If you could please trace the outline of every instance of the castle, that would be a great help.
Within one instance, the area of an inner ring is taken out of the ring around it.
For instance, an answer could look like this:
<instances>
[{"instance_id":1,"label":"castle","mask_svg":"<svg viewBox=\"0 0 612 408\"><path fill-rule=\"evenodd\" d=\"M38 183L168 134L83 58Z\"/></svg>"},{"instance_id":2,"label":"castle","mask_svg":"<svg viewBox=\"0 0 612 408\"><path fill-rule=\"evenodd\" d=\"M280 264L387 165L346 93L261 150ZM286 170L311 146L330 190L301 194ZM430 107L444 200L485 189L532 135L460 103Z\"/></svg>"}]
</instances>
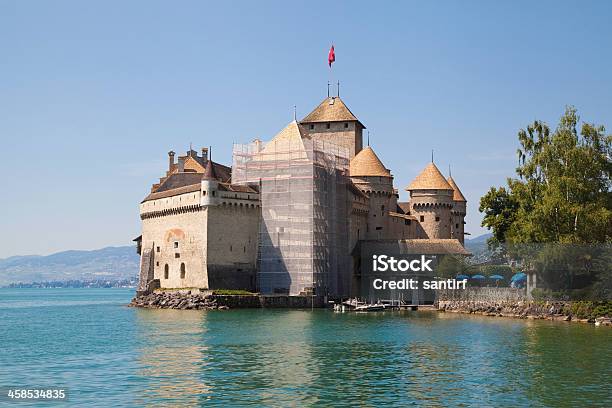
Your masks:
<instances>
[{"instance_id":1,"label":"castle","mask_svg":"<svg viewBox=\"0 0 612 408\"><path fill-rule=\"evenodd\" d=\"M175 160L175 152L169 151L167 171L139 206L143 234L136 239L141 257L139 292L155 289L244 289L268 295L358 296L364 287L361 258L372 250L419 254L468 254L463 246L466 200L452 177L445 178L432 160L406 188L410 195L410 202L399 202L392 175L371 147L363 147L363 125L338 96L326 98L300 122L294 120L268 142L258 140L242 145L234 145L232 168L213 161L206 147L199 153L191 149Z\"/></svg>"}]
</instances>

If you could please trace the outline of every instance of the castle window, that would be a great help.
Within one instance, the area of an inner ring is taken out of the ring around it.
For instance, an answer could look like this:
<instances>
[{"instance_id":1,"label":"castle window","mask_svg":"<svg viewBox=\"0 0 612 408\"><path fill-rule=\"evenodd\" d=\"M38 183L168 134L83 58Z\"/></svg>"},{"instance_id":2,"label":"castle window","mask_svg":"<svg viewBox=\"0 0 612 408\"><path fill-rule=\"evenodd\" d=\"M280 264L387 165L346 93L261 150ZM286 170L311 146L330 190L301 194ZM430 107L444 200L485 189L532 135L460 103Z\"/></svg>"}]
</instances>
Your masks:
<instances>
[{"instance_id":1,"label":"castle window","mask_svg":"<svg viewBox=\"0 0 612 408\"><path fill-rule=\"evenodd\" d=\"M215 197L216 195L216 191L212 191L212 196Z\"/></svg>"},{"instance_id":2,"label":"castle window","mask_svg":"<svg viewBox=\"0 0 612 408\"><path fill-rule=\"evenodd\" d=\"M164 269L164 279L168 279L169 277L169 268L168 264L165 264Z\"/></svg>"},{"instance_id":3,"label":"castle window","mask_svg":"<svg viewBox=\"0 0 612 408\"><path fill-rule=\"evenodd\" d=\"M314 124L310 124L310 130L314 130Z\"/></svg>"},{"instance_id":4,"label":"castle window","mask_svg":"<svg viewBox=\"0 0 612 408\"><path fill-rule=\"evenodd\" d=\"M180 268L180 278L183 279L185 278L186 271L185 268L185 264L183 263L181 263Z\"/></svg>"},{"instance_id":5,"label":"castle window","mask_svg":"<svg viewBox=\"0 0 612 408\"><path fill-rule=\"evenodd\" d=\"M178 248L179 247L179 243L180 242L176 241L174 243L174 248Z\"/></svg>"},{"instance_id":6,"label":"castle window","mask_svg":"<svg viewBox=\"0 0 612 408\"><path fill-rule=\"evenodd\" d=\"M344 123L344 128L348 128L348 126L349 128L348 123Z\"/></svg>"},{"instance_id":7,"label":"castle window","mask_svg":"<svg viewBox=\"0 0 612 408\"><path fill-rule=\"evenodd\" d=\"M156 264L156 266L159 266L159 261L157 261Z\"/></svg>"},{"instance_id":8,"label":"castle window","mask_svg":"<svg viewBox=\"0 0 612 408\"><path fill-rule=\"evenodd\" d=\"M243 252L246 253L246 246L243 247Z\"/></svg>"},{"instance_id":9,"label":"castle window","mask_svg":"<svg viewBox=\"0 0 612 408\"><path fill-rule=\"evenodd\" d=\"M421 215L420 218L420 222L424 222L424 216Z\"/></svg>"},{"instance_id":10,"label":"castle window","mask_svg":"<svg viewBox=\"0 0 612 408\"><path fill-rule=\"evenodd\" d=\"M232 252L233 248L231 244L230 247L230 252Z\"/></svg>"},{"instance_id":11,"label":"castle window","mask_svg":"<svg viewBox=\"0 0 612 408\"><path fill-rule=\"evenodd\" d=\"M202 195L205 196L206 196L206 191L202 191Z\"/></svg>"},{"instance_id":12,"label":"castle window","mask_svg":"<svg viewBox=\"0 0 612 408\"><path fill-rule=\"evenodd\" d=\"M382 230L384 228L380 227L376 227L377 232L378 230Z\"/></svg>"},{"instance_id":13,"label":"castle window","mask_svg":"<svg viewBox=\"0 0 612 408\"><path fill-rule=\"evenodd\" d=\"M459 224L456 224L455 227L457 230L459 228Z\"/></svg>"},{"instance_id":14,"label":"castle window","mask_svg":"<svg viewBox=\"0 0 612 408\"><path fill-rule=\"evenodd\" d=\"M156 248L156 252L158 252L159 254L160 250L160 246L157 246Z\"/></svg>"},{"instance_id":15,"label":"castle window","mask_svg":"<svg viewBox=\"0 0 612 408\"><path fill-rule=\"evenodd\" d=\"M435 217L435 221L437 222L441 220L440 219L439 217Z\"/></svg>"},{"instance_id":16,"label":"castle window","mask_svg":"<svg viewBox=\"0 0 612 408\"><path fill-rule=\"evenodd\" d=\"M405 220L405 225L411 225L411 220Z\"/></svg>"},{"instance_id":17,"label":"castle window","mask_svg":"<svg viewBox=\"0 0 612 408\"><path fill-rule=\"evenodd\" d=\"M180 253L175 253L175 258L180 258Z\"/></svg>"},{"instance_id":18,"label":"castle window","mask_svg":"<svg viewBox=\"0 0 612 408\"><path fill-rule=\"evenodd\" d=\"M326 126L327 129L330 129L331 125L330 123L327 123Z\"/></svg>"}]
</instances>

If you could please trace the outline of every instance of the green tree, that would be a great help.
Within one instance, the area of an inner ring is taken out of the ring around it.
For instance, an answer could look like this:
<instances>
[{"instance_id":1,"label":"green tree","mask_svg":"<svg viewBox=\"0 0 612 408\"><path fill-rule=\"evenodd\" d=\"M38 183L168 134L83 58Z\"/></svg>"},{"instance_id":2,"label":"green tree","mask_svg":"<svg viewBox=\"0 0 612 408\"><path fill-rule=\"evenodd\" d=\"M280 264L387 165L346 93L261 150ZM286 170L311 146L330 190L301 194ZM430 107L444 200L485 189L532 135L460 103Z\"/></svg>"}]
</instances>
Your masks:
<instances>
[{"instance_id":1,"label":"green tree","mask_svg":"<svg viewBox=\"0 0 612 408\"><path fill-rule=\"evenodd\" d=\"M544 122L537 121L518 132L520 147L517 152L519 161L516 171L517 177L507 179L507 187L493 188L481 198L479 210L485 214L482 225L492 230L494 235L491 243L603 243L612 241L612 201L611 184L612 162L612 135L605 135L605 127L584 123L578 133L579 118L574 107L567 107L556 130L552 132Z\"/></svg>"},{"instance_id":2,"label":"green tree","mask_svg":"<svg viewBox=\"0 0 612 408\"><path fill-rule=\"evenodd\" d=\"M490 248L499 250L500 244L504 244L501 252L521 261L525 268L534 268L549 287L554 290L571 290L584 288L592 284L592 293L598 292L610 296L609 265L612 237L612 159L612 135L606 135L604 127L586 123L579 124L580 120L574 108L568 107L554 132L543 122L537 121L518 132L519 148L517 152L519 161L514 178L508 178L506 187L493 188L481 198L479 210L484 213L482 225L493 231L493 236L489 243Z\"/></svg>"}]
</instances>

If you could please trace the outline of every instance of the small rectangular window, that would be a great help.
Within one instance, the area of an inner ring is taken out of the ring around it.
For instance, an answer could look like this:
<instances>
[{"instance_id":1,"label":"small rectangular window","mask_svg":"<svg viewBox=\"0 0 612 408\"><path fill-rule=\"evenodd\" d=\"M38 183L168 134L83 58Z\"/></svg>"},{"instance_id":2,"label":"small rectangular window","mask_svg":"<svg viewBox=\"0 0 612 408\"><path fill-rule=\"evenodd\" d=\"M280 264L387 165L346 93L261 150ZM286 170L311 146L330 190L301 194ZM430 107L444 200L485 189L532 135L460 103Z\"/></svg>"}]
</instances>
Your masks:
<instances>
[{"instance_id":1,"label":"small rectangular window","mask_svg":"<svg viewBox=\"0 0 612 408\"><path fill-rule=\"evenodd\" d=\"M327 123L326 126L327 129L330 129L331 125L330 123Z\"/></svg>"},{"instance_id":2,"label":"small rectangular window","mask_svg":"<svg viewBox=\"0 0 612 408\"><path fill-rule=\"evenodd\" d=\"M376 230L381 230L384 228L380 227L376 227Z\"/></svg>"},{"instance_id":3,"label":"small rectangular window","mask_svg":"<svg viewBox=\"0 0 612 408\"><path fill-rule=\"evenodd\" d=\"M459 228L459 224L456 224L455 227L457 230Z\"/></svg>"},{"instance_id":4,"label":"small rectangular window","mask_svg":"<svg viewBox=\"0 0 612 408\"><path fill-rule=\"evenodd\" d=\"M420 222L424 222L424 216L420 216Z\"/></svg>"},{"instance_id":5,"label":"small rectangular window","mask_svg":"<svg viewBox=\"0 0 612 408\"><path fill-rule=\"evenodd\" d=\"M179 246L179 244L176 240L174 243L174 248L178 248Z\"/></svg>"},{"instance_id":6,"label":"small rectangular window","mask_svg":"<svg viewBox=\"0 0 612 408\"><path fill-rule=\"evenodd\" d=\"M157 246L156 251L157 252L159 253L160 251L160 246Z\"/></svg>"},{"instance_id":7,"label":"small rectangular window","mask_svg":"<svg viewBox=\"0 0 612 408\"><path fill-rule=\"evenodd\" d=\"M180 253L175 253L175 258L180 258Z\"/></svg>"},{"instance_id":8,"label":"small rectangular window","mask_svg":"<svg viewBox=\"0 0 612 408\"><path fill-rule=\"evenodd\" d=\"M314 124L311 124L310 126L310 130L314 130Z\"/></svg>"},{"instance_id":9,"label":"small rectangular window","mask_svg":"<svg viewBox=\"0 0 612 408\"><path fill-rule=\"evenodd\" d=\"M344 123L344 128L348 128L348 126L349 128L348 123Z\"/></svg>"},{"instance_id":10,"label":"small rectangular window","mask_svg":"<svg viewBox=\"0 0 612 408\"><path fill-rule=\"evenodd\" d=\"M437 222L441 220L440 219L439 217L435 217L435 221Z\"/></svg>"}]
</instances>

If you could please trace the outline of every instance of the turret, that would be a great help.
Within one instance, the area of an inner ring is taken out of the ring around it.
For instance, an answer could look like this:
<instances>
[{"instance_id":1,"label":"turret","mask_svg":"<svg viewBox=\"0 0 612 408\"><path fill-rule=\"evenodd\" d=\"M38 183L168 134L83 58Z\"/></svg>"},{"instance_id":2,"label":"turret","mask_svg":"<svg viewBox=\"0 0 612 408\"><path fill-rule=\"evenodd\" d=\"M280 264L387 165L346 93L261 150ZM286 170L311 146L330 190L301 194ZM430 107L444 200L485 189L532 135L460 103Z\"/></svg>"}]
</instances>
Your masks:
<instances>
[{"instance_id":1,"label":"turret","mask_svg":"<svg viewBox=\"0 0 612 408\"><path fill-rule=\"evenodd\" d=\"M419 238L440 239L451 239L451 210L454 204L453 199L453 188L446 180L435 164L431 161L425 168L410 184L406 189L410 194L410 214L416 217L422 230L418 232Z\"/></svg>"},{"instance_id":2,"label":"turret","mask_svg":"<svg viewBox=\"0 0 612 408\"><path fill-rule=\"evenodd\" d=\"M349 159L352 159L355 155L361 151L363 143L362 140L363 129L366 127L357 119L340 98L339 96L326 98L309 114L300 122L308 133L313 139L325 142L330 142L348 149Z\"/></svg>"},{"instance_id":3,"label":"turret","mask_svg":"<svg viewBox=\"0 0 612 408\"><path fill-rule=\"evenodd\" d=\"M453 189L453 206L451 210L452 221L451 228L451 237L457 239L464 245L464 230L466 211L466 207L467 201L460 190L453 178L450 175L447 180L449 184Z\"/></svg>"},{"instance_id":4,"label":"turret","mask_svg":"<svg viewBox=\"0 0 612 408\"><path fill-rule=\"evenodd\" d=\"M217 205L219 200L218 193L218 180L216 177L212 160L209 159L207 162L204 174L201 181L201 189L202 193L201 200L201 205L204 206Z\"/></svg>"},{"instance_id":5,"label":"turret","mask_svg":"<svg viewBox=\"0 0 612 408\"><path fill-rule=\"evenodd\" d=\"M372 148L368 146L356 155L350 162L350 176L354 185L370 197L369 204L368 226L366 234L366 238L373 239L383 239L390 237L391 231L388 211L396 211L397 205L397 196L393 186L393 178L389 170L385 167Z\"/></svg>"}]
</instances>

